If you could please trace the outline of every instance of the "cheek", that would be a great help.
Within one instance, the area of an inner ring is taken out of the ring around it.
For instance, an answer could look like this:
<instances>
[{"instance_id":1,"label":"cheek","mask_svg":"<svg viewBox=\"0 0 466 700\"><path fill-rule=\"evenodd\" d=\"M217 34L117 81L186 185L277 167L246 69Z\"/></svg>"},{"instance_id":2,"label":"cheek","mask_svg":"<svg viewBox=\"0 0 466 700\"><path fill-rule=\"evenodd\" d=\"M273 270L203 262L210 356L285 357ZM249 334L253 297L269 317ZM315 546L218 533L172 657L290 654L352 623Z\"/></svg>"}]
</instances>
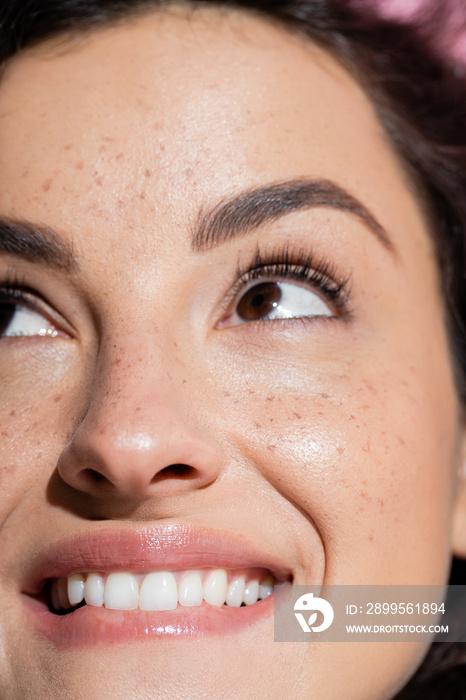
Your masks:
<instances>
[{"instance_id":1,"label":"cheek","mask_svg":"<svg viewBox=\"0 0 466 700\"><path fill-rule=\"evenodd\" d=\"M54 471L57 458L84 407L83 400L86 390L83 384L83 369L74 349L66 344L53 341L47 345L40 340L33 348L27 340L22 348L17 349L14 360L10 361L7 352L3 351L3 368L0 372L0 385L2 389L0 408L1 441L0 446L0 525L20 498L33 498L34 485L40 485L41 490Z\"/></svg>"},{"instance_id":2,"label":"cheek","mask_svg":"<svg viewBox=\"0 0 466 700\"><path fill-rule=\"evenodd\" d=\"M283 499L288 529L306 538L310 547L318 533L325 562L326 582L347 584L410 583L443 583L448 570L450 513L452 493L456 418L453 387L447 376L440 382L443 412L438 411L439 395L432 395L432 384L409 370L395 378L393 372L385 376L366 365L365 371L359 373L355 365L346 372L303 378L301 392L277 384L262 391L257 376L253 395L236 392L241 412L234 404L235 420L229 437ZM306 583L314 577L309 558L301 563Z\"/></svg>"}]
</instances>

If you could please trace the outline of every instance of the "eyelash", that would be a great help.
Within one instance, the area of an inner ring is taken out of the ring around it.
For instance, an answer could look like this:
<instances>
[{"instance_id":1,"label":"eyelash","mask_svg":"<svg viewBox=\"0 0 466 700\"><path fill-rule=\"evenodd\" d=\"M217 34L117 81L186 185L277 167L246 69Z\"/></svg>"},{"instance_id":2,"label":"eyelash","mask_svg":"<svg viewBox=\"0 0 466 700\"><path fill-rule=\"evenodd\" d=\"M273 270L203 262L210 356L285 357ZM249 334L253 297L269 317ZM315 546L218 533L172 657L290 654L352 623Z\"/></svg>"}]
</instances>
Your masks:
<instances>
[{"instance_id":1,"label":"eyelash","mask_svg":"<svg viewBox=\"0 0 466 700\"><path fill-rule=\"evenodd\" d=\"M317 257L312 251L296 250L288 245L268 252L257 249L252 264L244 267L239 263L236 274L237 280L229 294L230 300L236 299L251 281L257 281L267 278L277 278L301 282L320 291L327 301L331 302L339 315L348 314L348 306L350 294L351 276L343 277L332 262L325 258Z\"/></svg>"},{"instance_id":2,"label":"eyelash","mask_svg":"<svg viewBox=\"0 0 466 700\"><path fill-rule=\"evenodd\" d=\"M0 303L13 302L27 306L31 306L31 301L29 297L29 290L18 282L18 280L8 277L0 286ZM37 296L37 293L31 290L31 293Z\"/></svg>"}]
</instances>

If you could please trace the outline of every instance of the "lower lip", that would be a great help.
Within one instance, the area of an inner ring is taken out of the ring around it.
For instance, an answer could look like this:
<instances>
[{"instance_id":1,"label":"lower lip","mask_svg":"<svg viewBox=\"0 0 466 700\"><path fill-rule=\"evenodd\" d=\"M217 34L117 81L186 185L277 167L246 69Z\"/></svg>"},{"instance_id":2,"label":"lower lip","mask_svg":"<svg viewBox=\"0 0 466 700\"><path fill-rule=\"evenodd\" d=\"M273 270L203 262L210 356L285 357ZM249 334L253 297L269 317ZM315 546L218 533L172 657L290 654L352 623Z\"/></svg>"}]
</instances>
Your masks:
<instances>
[{"instance_id":1,"label":"lower lip","mask_svg":"<svg viewBox=\"0 0 466 700\"><path fill-rule=\"evenodd\" d=\"M44 604L29 597L25 597L27 612L38 632L59 648L86 647L94 645L166 637L183 639L211 635L224 636L238 633L273 617L274 593L267 598L250 606L231 608L225 606L218 608L205 604L195 608L187 608L179 606L176 610L163 612L127 611L108 610L102 607L85 606L67 615L60 616L51 613Z\"/></svg>"}]
</instances>

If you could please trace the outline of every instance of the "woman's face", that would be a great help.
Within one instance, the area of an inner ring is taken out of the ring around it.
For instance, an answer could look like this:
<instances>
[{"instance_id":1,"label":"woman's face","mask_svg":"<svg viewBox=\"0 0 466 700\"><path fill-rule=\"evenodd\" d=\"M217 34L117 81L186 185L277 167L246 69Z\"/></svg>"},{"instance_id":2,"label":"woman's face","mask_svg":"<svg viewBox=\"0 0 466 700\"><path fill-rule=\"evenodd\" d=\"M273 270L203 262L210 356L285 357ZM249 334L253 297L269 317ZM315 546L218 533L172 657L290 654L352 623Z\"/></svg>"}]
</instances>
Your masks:
<instances>
[{"instance_id":1,"label":"woman's face","mask_svg":"<svg viewBox=\"0 0 466 700\"><path fill-rule=\"evenodd\" d=\"M274 644L272 597L243 608L181 607L169 612L118 611L88 605L62 617L49 611L38 591L73 573L127 574L191 570L226 569L229 583L242 572L248 582L268 575L297 584L437 584L446 581L450 551L451 512L460 454L460 422L433 249L420 208L365 95L345 70L323 51L247 14L206 12L191 16L175 11L138 18L70 43L45 44L13 59L0 88L0 213L3 218L0 269L2 287L0 497L0 694L3 699L36 698L250 698L387 699L413 671L425 650L414 645Z\"/></svg>"}]
</instances>

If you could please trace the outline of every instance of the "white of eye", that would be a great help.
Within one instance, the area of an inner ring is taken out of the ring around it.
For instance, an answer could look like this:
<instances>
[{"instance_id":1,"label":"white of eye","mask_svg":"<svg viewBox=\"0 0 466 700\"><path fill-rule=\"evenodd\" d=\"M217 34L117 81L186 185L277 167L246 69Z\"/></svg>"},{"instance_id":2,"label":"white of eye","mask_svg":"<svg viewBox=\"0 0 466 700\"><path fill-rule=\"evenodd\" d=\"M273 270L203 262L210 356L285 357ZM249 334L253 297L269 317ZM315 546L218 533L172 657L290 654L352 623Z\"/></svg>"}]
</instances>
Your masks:
<instances>
[{"instance_id":1,"label":"white of eye","mask_svg":"<svg viewBox=\"0 0 466 700\"><path fill-rule=\"evenodd\" d=\"M237 304L234 313L221 325L226 326L234 326L256 320L266 320L321 317L333 317L334 313L326 302L315 292L301 285L276 281L268 281L254 284L242 294L241 298Z\"/></svg>"},{"instance_id":2,"label":"white of eye","mask_svg":"<svg viewBox=\"0 0 466 700\"><path fill-rule=\"evenodd\" d=\"M16 305L13 316L6 329L1 335L1 337L36 336L42 336L55 337L59 334L55 327L40 314L25 306Z\"/></svg>"}]
</instances>

